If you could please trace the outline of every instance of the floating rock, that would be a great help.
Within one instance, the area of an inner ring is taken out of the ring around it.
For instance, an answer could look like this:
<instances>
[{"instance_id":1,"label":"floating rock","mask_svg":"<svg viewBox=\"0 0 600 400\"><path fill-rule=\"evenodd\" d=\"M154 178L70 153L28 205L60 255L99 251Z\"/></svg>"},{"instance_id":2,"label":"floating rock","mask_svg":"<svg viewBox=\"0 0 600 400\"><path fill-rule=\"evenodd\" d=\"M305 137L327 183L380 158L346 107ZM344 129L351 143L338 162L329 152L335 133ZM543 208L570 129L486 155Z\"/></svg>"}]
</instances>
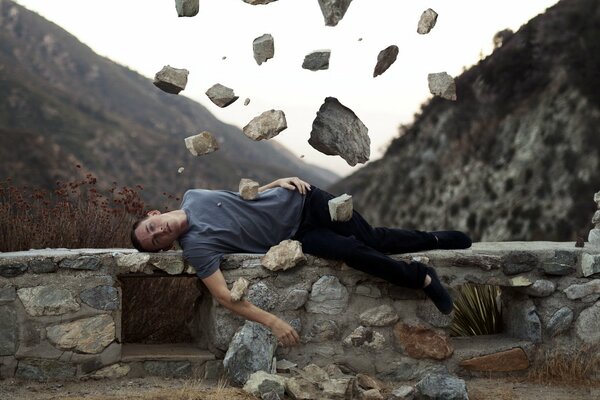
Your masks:
<instances>
[{"instance_id":1,"label":"floating rock","mask_svg":"<svg viewBox=\"0 0 600 400\"><path fill-rule=\"evenodd\" d=\"M251 100L249 99L251 98L246 98L244 101L244 106L250 105L249 104Z\"/></svg>"},{"instance_id":2,"label":"floating rock","mask_svg":"<svg viewBox=\"0 0 600 400\"><path fill-rule=\"evenodd\" d=\"M311 53L305 56L302 66L303 69L307 69L312 71L325 70L329 69L329 63L331 51L329 50L319 50Z\"/></svg>"},{"instance_id":3,"label":"floating rock","mask_svg":"<svg viewBox=\"0 0 600 400\"><path fill-rule=\"evenodd\" d=\"M546 330L550 337L554 337L568 330L573 320L574 315L573 310L565 306L555 312L547 323Z\"/></svg>"},{"instance_id":4,"label":"floating rock","mask_svg":"<svg viewBox=\"0 0 600 400\"><path fill-rule=\"evenodd\" d=\"M223 108L228 106L236 101L239 97L234 95L234 90L218 83L208 89L205 93L213 103L219 107Z\"/></svg>"},{"instance_id":5,"label":"floating rock","mask_svg":"<svg viewBox=\"0 0 600 400\"><path fill-rule=\"evenodd\" d=\"M452 343L448 334L441 330L437 330L430 328L419 322L399 322L394 327L394 334L399 343L404 349L406 354L414 358L430 358L438 360L443 360L451 356L454 350Z\"/></svg>"},{"instance_id":6,"label":"floating rock","mask_svg":"<svg viewBox=\"0 0 600 400\"><path fill-rule=\"evenodd\" d=\"M199 134L185 138L185 145L192 155L197 156L208 154L220 149L217 141L212 134L206 131L204 131ZM183 171L183 168L180 168L181 172Z\"/></svg>"},{"instance_id":7,"label":"floating rock","mask_svg":"<svg viewBox=\"0 0 600 400\"><path fill-rule=\"evenodd\" d=\"M431 94L440 96L446 99L455 101L457 99L456 94L456 87L454 79L450 75L445 72L437 73L428 74L428 78L429 88Z\"/></svg>"},{"instance_id":8,"label":"floating rock","mask_svg":"<svg viewBox=\"0 0 600 400\"><path fill-rule=\"evenodd\" d=\"M335 98L331 97L327 97L317 113L317 116L313 122L310 139L308 141L311 146L317 150L327 155L339 155L351 166L368 161L370 153L370 141L367 128L354 113L353 111L343 105Z\"/></svg>"},{"instance_id":9,"label":"floating rock","mask_svg":"<svg viewBox=\"0 0 600 400\"><path fill-rule=\"evenodd\" d=\"M465 381L454 376L445 374L430 374L417 383L416 388L420 399L433 400L468 400L468 396Z\"/></svg>"},{"instance_id":10,"label":"floating rock","mask_svg":"<svg viewBox=\"0 0 600 400\"><path fill-rule=\"evenodd\" d=\"M278 1L276 0L242 0L246 3L253 5L265 5L275 1Z\"/></svg>"},{"instance_id":11,"label":"floating rock","mask_svg":"<svg viewBox=\"0 0 600 400\"><path fill-rule=\"evenodd\" d=\"M349 347L351 346L356 347L363 347L374 350L382 350L385 345L385 339L383 335L378 332L374 331L370 328L362 326L359 326L349 335L343 340L342 344Z\"/></svg>"},{"instance_id":12,"label":"floating rock","mask_svg":"<svg viewBox=\"0 0 600 400\"><path fill-rule=\"evenodd\" d=\"M223 361L225 371L232 383L238 386L244 385L252 373L259 371L271 371L272 362L276 346L276 339L265 327L258 323L247 321L244 325L233 337Z\"/></svg>"},{"instance_id":13,"label":"floating rock","mask_svg":"<svg viewBox=\"0 0 600 400\"><path fill-rule=\"evenodd\" d=\"M287 123L284 112L279 110L270 110L264 112L250 121L243 129L244 134L255 141L270 139L278 135L283 130L287 129Z\"/></svg>"},{"instance_id":14,"label":"floating rock","mask_svg":"<svg viewBox=\"0 0 600 400\"><path fill-rule=\"evenodd\" d=\"M261 264L266 268L272 271L286 270L306 262L307 258L302 251L302 245L299 241L287 239L282 241L278 245L272 246L266 254L261 259Z\"/></svg>"},{"instance_id":15,"label":"floating rock","mask_svg":"<svg viewBox=\"0 0 600 400\"><path fill-rule=\"evenodd\" d=\"M39 287L22 288L17 290L17 294L28 314L32 316L55 315L60 315L80 310L80 306L75 299L70 291L64 289L60 289L48 286L37 286Z\"/></svg>"},{"instance_id":16,"label":"floating rock","mask_svg":"<svg viewBox=\"0 0 600 400\"><path fill-rule=\"evenodd\" d=\"M438 15L435 11L429 8L423 12L421 16L418 24L417 33L422 34L426 34L430 32L434 27L436 23Z\"/></svg>"},{"instance_id":17,"label":"floating rock","mask_svg":"<svg viewBox=\"0 0 600 400\"><path fill-rule=\"evenodd\" d=\"M384 73L396 60L399 52L399 48L394 44L379 52L377 59L377 63L374 69L373 76L374 78Z\"/></svg>"},{"instance_id":18,"label":"floating rock","mask_svg":"<svg viewBox=\"0 0 600 400\"><path fill-rule=\"evenodd\" d=\"M178 13L178 17L192 17L198 14L199 10L199 0L175 0L177 13Z\"/></svg>"},{"instance_id":19,"label":"floating rock","mask_svg":"<svg viewBox=\"0 0 600 400\"><path fill-rule=\"evenodd\" d=\"M470 370L492 372L509 372L523 370L529 368L529 360L525 352L520 348L514 348L512 349L469 359L462 361L459 365L464 368Z\"/></svg>"},{"instance_id":20,"label":"floating rock","mask_svg":"<svg viewBox=\"0 0 600 400\"><path fill-rule=\"evenodd\" d=\"M328 201L329 212L332 221L337 222L335 221L342 222L349 221L352 217L353 213L353 209L352 196L344 194Z\"/></svg>"},{"instance_id":21,"label":"floating rock","mask_svg":"<svg viewBox=\"0 0 600 400\"><path fill-rule=\"evenodd\" d=\"M261 35L263 36L255 38L253 42L253 46L254 58L258 65L260 65L270 59L274 57L274 39L272 35L268 34Z\"/></svg>"},{"instance_id":22,"label":"floating rock","mask_svg":"<svg viewBox=\"0 0 600 400\"><path fill-rule=\"evenodd\" d=\"M592 306L582 311L576 321L575 327L577 336L585 343L595 345L600 343L600 301Z\"/></svg>"},{"instance_id":23,"label":"floating rock","mask_svg":"<svg viewBox=\"0 0 600 400\"><path fill-rule=\"evenodd\" d=\"M343 18L352 0L319 0L319 4L323 15L326 26L336 26Z\"/></svg>"},{"instance_id":24,"label":"floating rock","mask_svg":"<svg viewBox=\"0 0 600 400\"><path fill-rule=\"evenodd\" d=\"M46 330L49 341L62 350L72 350L84 353L96 354L102 352L115 338L115 325L113 319L108 315L104 314L98 316L77 320L73 322L47 327Z\"/></svg>"},{"instance_id":25,"label":"floating rock","mask_svg":"<svg viewBox=\"0 0 600 400\"><path fill-rule=\"evenodd\" d=\"M241 178L239 185L239 192L241 196L244 200L254 200L258 195L259 183L250 179Z\"/></svg>"},{"instance_id":26,"label":"floating rock","mask_svg":"<svg viewBox=\"0 0 600 400\"><path fill-rule=\"evenodd\" d=\"M183 173L185 168L183 167L179 167L177 172L180 174Z\"/></svg>"},{"instance_id":27,"label":"floating rock","mask_svg":"<svg viewBox=\"0 0 600 400\"><path fill-rule=\"evenodd\" d=\"M328 314L339 314L343 312L347 305L349 296L348 291L344 285L334 276L327 275L322 277L313 284L309 299L305 306L307 311L311 313Z\"/></svg>"},{"instance_id":28,"label":"floating rock","mask_svg":"<svg viewBox=\"0 0 600 400\"><path fill-rule=\"evenodd\" d=\"M246 294L248 290L249 282L248 280L242 277L239 277L234 283L230 292L231 298L232 301L236 302L242 300L242 299Z\"/></svg>"},{"instance_id":29,"label":"floating rock","mask_svg":"<svg viewBox=\"0 0 600 400\"><path fill-rule=\"evenodd\" d=\"M103 285L88 289L87 289L80 293L80 297L83 302L93 308L106 311L109 310L115 310L119 308L119 298L118 291L115 287L108 285Z\"/></svg>"},{"instance_id":30,"label":"floating rock","mask_svg":"<svg viewBox=\"0 0 600 400\"><path fill-rule=\"evenodd\" d=\"M533 284L525 289L525 293L533 297L545 297L549 296L554 292L556 288L556 284L554 282L546 280L536 280Z\"/></svg>"},{"instance_id":31,"label":"floating rock","mask_svg":"<svg viewBox=\"0 0 600 400\"><path fill-rule=\"evenodd\" d=\"M386 304L367 310L360 315L359 318L361 325L368 326L372 326L381 327L393 324L397 321L399 317L395 310L390 306Z\"/></svg>"},{"instance_id":32,"label":"floating rock","mask_svg":"<svg viewBox=\"0 0 600 400\"><path fill-rule=\"evenodd\" d=\"M160 89L168 93L173 94L177 94L186 88L189 71L185 69L177 69L168 65L163 67L163 69L156 73L153 84Z\"/></svg>"},{"instance_id":33,"label":"floating rock","mask_svg":"<svg viewBox=\"0 0 600 400\"><path fill-rule=\"evenodd\" d=\"M584 284L578 284L572 285L567 288L563 290L567 297L571 300L579 299L593 294L600 294L600 279L594 279L594 280L587 282Z\"/></svg>"}]
</instances>

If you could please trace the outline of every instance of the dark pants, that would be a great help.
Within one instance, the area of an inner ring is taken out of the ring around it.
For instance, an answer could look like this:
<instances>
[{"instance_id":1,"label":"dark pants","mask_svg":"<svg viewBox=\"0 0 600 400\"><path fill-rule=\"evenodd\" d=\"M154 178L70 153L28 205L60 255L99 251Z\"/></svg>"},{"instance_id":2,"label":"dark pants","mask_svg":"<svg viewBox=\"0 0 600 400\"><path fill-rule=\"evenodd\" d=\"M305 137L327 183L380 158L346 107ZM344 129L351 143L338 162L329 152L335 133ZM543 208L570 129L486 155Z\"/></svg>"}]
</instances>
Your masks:
<instances>
[{"instance_id":1,"label":"dark pants","mask_svg":"<svg viewBox=\"0 0 600 400\"><path fill-rule=\"evenodd\" d=\"M392 259L384 254L393 254L422 251L436 248L437 241L434 235L428 232L380 227L373 228L358 212L354 211L351 220L344 222L332 222L330 216L327 202L335 196L312 186L312 190L307 193L303 210L301 224L293 239L300 241L305 252L312 255L329 259L344 261L348 266L378 277L400 286L412 288L422 288L427 273L424 265L417 262L408 263Z\"/></svg>"}]
</instances>

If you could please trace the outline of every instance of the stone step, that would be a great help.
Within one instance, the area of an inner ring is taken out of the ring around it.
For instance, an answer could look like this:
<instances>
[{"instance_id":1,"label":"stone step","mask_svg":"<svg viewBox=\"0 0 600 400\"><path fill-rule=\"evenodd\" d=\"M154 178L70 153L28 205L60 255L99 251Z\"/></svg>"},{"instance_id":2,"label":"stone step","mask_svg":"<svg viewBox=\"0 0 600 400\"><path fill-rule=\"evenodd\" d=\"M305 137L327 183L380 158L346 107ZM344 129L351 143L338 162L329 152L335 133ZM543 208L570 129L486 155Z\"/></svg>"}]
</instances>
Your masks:
<instances>
[{"instance_id":1,"label":"stone step","mask_svg":"<svg viewBox=\"0 0 600 400\"><path fill-rule=\"evenodd\" d=\"M122 345L121 362L127 362L152 360L163 361L180 361L203 362L215 359L215 356L207 350L196 348L192 343L146 344L127 343Z\"/></svg>"}]
</instances>

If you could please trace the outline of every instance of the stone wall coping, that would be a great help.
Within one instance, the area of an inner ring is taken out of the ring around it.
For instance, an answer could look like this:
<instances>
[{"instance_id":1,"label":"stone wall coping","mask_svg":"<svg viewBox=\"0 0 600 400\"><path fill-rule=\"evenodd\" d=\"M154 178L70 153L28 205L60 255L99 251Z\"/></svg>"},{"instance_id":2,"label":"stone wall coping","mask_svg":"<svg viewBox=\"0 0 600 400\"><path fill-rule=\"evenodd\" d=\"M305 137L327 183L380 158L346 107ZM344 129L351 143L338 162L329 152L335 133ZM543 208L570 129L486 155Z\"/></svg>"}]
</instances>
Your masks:
<instances>
[{"instance_id":1,"label":"stone wall coping","mask_svg":"<svg viewBox=\"0 0 600 400\"><path fill-rule=\"evenodd\" d=\"M588 243L583 248L575 247L575 242L525 241L509 241L505 242L482 242L474 243L470 249L462 250L434 250L415 253L408 253L408 255L421 255L442 257L446 254L460 254L466 256L473 254L496 255L501 256L513 252L521 251L526 252L543 253L555 251L567 251L579 254L600 254L600 246L595 246ZM67 258L80 256L103 255L110 255L114 256L138 253L135 249L114 248L104 249L60 249L34 249L26 251L12 252L0 252L0 260L23 258L29 258L52 257ZM182 250L172 250L167 252L153 253L146 253L156 257L182 257ZM226 255L225 258L232 258L249 259L261 257L262 254L237 253ZM398 256L406 256L406 253Z\"/></svg>"}]
</instances>

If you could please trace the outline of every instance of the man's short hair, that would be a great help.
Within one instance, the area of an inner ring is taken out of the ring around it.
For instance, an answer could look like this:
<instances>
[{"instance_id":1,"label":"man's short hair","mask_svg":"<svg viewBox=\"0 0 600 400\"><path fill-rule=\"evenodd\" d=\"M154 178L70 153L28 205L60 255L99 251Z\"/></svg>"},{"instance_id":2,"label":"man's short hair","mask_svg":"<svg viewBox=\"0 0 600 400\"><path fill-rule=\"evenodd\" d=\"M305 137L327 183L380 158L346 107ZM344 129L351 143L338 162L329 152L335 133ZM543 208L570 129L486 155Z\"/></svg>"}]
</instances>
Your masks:
<instances>
[{"instance_id":1,"label":"man's short hair","mask_svg":"<svg viewBox=\"0 0 600 400\"><path fill-rule=\"evenodd\" d=\"M145 249L142 245L137 236L135 233L136 230L141 223L149 217L148 215L147 215L143 217L134 222L130 233L130 237L133 247L137 249L140 252L151 252L155 253L159 251L160 251L160 249L152 250Z\"/></svg>"}]
</instances>

